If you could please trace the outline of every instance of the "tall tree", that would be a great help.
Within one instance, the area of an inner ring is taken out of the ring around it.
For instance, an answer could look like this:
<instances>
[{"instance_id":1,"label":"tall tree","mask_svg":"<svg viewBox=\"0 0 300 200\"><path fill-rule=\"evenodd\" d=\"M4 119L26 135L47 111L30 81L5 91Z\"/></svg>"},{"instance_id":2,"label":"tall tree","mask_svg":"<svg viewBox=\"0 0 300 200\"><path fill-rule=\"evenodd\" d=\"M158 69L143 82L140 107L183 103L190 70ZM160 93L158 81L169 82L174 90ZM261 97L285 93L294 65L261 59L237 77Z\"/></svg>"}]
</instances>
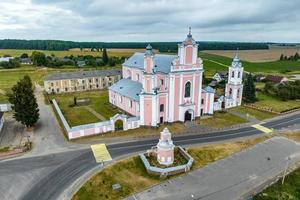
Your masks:
<instances>
[{"instance_id":1,"label":"tall tree","mask_svg":"<svg viewBox=\"0 0 300 200\"><path fill-rule=\"evenodd\" d=\"M243 93L244 102L249 103L254 103L256 100L256 94L254 80L252 75L251 73L246 75L246 78L244 82L244 95Z\"/></svg>"},{"instance_id":2,"label":"tall tree","mask_svg":"<svg viewBox=\"0 0 300 200\"><path fill-rule=\"evenodd\" d=\"M104 65L108 64L109 58L108 57L106 48L104 48L103 51L102 59L104 64L106 64Z\"/></svg>"},{"instance_id":3,"label":"tall tree","mask_svg":"<svg viewBox=\"0 0 300 200\"><path fill-rule=\"evenodd\" d=\"M31 58L33 62L36 66L45 66L47 64L47 60L45 54L41 52L37 51L34 51L32 54Z\"/></svg>"},{"instance_id":4,"label":"tall tree","mask_svg":"<svg viewBox=\"0 0 300 200\"><path fill-rule=\"evenodd\" d=\"M21 58L28 58L29 57L27 53L22 53L20 57Z\"/></svg>"},{"instance_id":5,"label":"tall tree","mask_svg":"<svg viewBox=\"0 0 300 200\"><path fill-rule=\"evenodd\" d=\"M34 95L33 86L30 78L27 74L22 79L17 82L17 84L12 87L12 93L8 93L9 101L13 106L14 114L13 114L15 119L20 122L27 127L31 127L38 121L39 117L39 111L37 101Z\"/></svg>"}]
</instances>

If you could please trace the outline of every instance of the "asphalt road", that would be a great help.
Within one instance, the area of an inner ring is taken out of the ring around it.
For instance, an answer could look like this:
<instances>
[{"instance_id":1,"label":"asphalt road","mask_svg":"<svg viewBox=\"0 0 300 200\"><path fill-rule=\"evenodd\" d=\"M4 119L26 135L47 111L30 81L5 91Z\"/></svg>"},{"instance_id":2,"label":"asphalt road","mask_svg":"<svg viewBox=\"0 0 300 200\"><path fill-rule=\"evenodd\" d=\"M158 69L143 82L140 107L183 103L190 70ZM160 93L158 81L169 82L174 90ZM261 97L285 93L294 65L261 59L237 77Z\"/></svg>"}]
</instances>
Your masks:
<instances>
[{"instance_id":1,"label":"asphalt road","mask_svg":"<svg viewBox=\"0 0 300 200\"><path fill-rule=\"evenodd\" d=\"M46 200L56 199L75 181L85 173L95 167L97 164L90 149L84 149L82 150L70 151L66 152L42 156L23 158L5 161L0 161L0 199ZM251 127L247 127L236 130L233 130L215 133L203 134L195 135L177 136L173 138L175 145L188 145L205 143L210 142L215 142L232 139L251 136L261 134L262 132ZM157 144L157 139L144 139L146 140L107 145L108 150L113 158L131 153L133 153L148 149ZM288 127L296 124L300 124L300 113L295 115L279 119L269 122L263 125L269 128L279 129Z\"/></svg>"}]
</instances>

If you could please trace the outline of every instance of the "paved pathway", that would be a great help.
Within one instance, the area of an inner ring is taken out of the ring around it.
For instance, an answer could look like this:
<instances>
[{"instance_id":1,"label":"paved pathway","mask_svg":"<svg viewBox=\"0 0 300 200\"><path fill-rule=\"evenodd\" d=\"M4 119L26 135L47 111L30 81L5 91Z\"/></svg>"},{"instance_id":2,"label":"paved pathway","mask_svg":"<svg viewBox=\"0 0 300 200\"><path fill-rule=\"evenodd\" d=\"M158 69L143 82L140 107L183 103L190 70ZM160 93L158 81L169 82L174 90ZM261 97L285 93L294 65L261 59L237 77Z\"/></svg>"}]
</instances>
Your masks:
<instances>
[{"instance_id":1,"label":"paved pathway","mask_svg":"<svg viewBox=\"0 0 300 200\"><path fill-rule=\"evenodd\" d=\"M130 197L126 200L154 200L158 199L163 200L185 200L190 199L213 200L227 200L238 199L241 197L247 197L249 193L267 181L281 174L286 168L287 164L293 165L295 161L300 160L300 144L282 137L277 137L268 140L253 147L222 160L216 162L203 168L196 170L182 177L179 177L156 186ZM291 161L288 161L288 157L290 157Z\"/></svg>"},{"instance_id":2,"label":"paved pathway","mask_svg":"<svg viewBox=\"0 0 300 200\"><path fill-rule=\"evenodd\" d=\"M36 84L35 97L36 95L38 105L40 110L40 118L35 127L34 132L32 135L32 139L34 147L26 156L39 155L44 154L48 154L52 152L63 151L72 148L78 148L81 146L67 142L67 140L64 136L50 105L46 105L44 101L43 91L41 87Z\"/></svg>"},{"instance_id":3,"label":"paved pathway","mask_svg":"<svg viewBox=\"0 0 300 200\"><path fill-rule=\"evenodd\" d=\"M106 118L104 117L99 113L95 111L95 110L88 106L83 107L95 116L102 121L106 121Z\"/></svg>"}]
</instances>

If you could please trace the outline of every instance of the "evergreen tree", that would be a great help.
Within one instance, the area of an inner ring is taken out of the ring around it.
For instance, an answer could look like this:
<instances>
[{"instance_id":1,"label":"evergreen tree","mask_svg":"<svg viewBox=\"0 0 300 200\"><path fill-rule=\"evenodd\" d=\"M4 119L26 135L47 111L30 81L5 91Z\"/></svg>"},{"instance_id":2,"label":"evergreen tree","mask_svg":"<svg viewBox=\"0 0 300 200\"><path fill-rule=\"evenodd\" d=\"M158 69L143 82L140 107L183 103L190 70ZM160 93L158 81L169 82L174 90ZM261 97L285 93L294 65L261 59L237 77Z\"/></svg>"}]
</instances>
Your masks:
<instances>
[{"instance_id":1,"label":"evergreen tree","mask_svg":"<svg viewBox=\"0 0 300 200\"><path fill-rule=\"evenodd\" d=\"M26 74L23 79L19 80L17 84L13 86L12 91L12 93L8 94L9 100L9 101L13 106L14 114L13 114L15 119L20 122L27 127L31 127L38 121L39 117L39 111L37 101L34 95L33 86L30 77Z\"/></svg>"},{"instance_id":2,"label":"evergreen tree","mask_svg":"<svg viewBox=\"0 0 300 200\"><path fill-rule=\"evenodd\" d=\"M251 73L246 75L246 78L244 82L244 92L243 97L245 102L248 103L254 103L256 100L256 95L255 86L252 74Z\"/></svg>"},{"instance_id":3,"label":"evergreen tree","mask_svg":"<svg viewBox=\"0 0 300 200\"><path fill-rule=\"evenodd\" d=\"M283 61L284 60L284 56L285 55L281 54L280 59L280 61Z\"/></svg>"},{"instance_id":4,"label":"evergreen tree","mask_svg":"<svg viewBox=\"0 0 300 200\"><path fill-rule=\"evenodd\" d=\"M296 61L300 59L300 57L297 51L294 56L294 58Z\"/></svg>"},{"instance_id":5,"label":"evergreen tree","mask_svg":"<svg viewBox=\"0 0 300 200\"><path fill-rule=\"evenodd\" d=\"M106 64L104 65L108 64L109 59L107 53L106 48L104 48L103 51L102 59L104 64Z\"/></svg>"}]
</instances>

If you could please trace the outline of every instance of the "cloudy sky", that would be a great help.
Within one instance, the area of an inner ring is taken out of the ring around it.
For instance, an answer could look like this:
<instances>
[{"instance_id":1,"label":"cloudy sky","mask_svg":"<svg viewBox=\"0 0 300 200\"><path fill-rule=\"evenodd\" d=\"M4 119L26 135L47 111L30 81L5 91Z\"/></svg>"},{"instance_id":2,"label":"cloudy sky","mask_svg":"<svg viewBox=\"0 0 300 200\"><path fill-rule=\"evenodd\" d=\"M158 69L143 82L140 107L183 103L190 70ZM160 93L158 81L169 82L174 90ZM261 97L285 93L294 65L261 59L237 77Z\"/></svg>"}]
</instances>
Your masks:
<instances>
[{"instance_id":1,"label":"cloudy sky","mask_svg":"<svg viewBox=\"0 0 300 200\"><path fill-rule=\"evenodd\" d=\"M0 0L0 38L21 39L53 39L83 41L179 41L184 39L190 25L194 38L201 41L263 41L286 42L300 42L300 5L299 0L63 0Z\"/></svg>"}]
</instances>

